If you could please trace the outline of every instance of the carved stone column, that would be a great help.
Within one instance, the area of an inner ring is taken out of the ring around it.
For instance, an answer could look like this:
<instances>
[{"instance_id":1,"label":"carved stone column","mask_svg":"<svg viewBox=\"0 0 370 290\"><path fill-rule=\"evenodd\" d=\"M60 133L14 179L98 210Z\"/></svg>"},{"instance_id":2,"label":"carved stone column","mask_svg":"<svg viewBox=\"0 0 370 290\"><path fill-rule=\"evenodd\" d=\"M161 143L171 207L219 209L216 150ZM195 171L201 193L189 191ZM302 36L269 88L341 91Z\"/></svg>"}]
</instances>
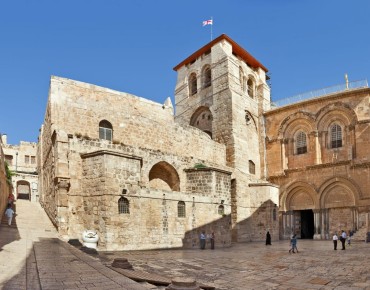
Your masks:
<instances>
[{"instance_id":1,"label":"carved stone column","mask_svg":"<svg viewBox=\"0 0 370 290\"><path fill-rule=\"evenodd\" d=\"M321 151L321 147L319 137L319 133L318 131L314 131L313 134L315 142L315 164L321 164L322 162Z\"/></svg>"},{"instance_id":2,"label":"carved stone column","mask_svg":"<svg viewBox=\"0 0 370 290\"><path fill-rule=\"evenodd\" d=\"M319 209L315 209L314 211L313 209L314 217L314 239L321 239L321 213Z\"/></svg>"}]
</instances>

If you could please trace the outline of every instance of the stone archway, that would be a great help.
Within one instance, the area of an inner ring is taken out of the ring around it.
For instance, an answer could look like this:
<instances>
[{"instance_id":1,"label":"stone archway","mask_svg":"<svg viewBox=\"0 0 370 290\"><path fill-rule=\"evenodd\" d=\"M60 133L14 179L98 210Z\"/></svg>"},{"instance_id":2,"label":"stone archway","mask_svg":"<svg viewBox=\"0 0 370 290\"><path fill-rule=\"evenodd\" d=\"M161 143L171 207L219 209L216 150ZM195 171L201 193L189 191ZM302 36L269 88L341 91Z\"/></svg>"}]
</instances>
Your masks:
<instances>
[{"instance_id":1,"label":"stone archway","mask_svg":"<svg viewBox=\"0 0 370 290\"><path fill-rule=\"evenodd\" d=\"M357 229L356 219L358 220L356 207L358 199L360 195L355 185L349 180L345 178L338 177L326 181L321 187L320 196L320 204L322 211L322 216L325 233L326 238L329 238L333 232L338 232L341 230L353 230Z\"/></svg>"},{"instance_id":2,"label":"stone archway","mask_svg":"<svg viewBox=\"0 0 370 290\"><path fill-rule=\"evenodd\" d=\"M171 165L164 161L162 161L157 163L153 166L149 172L149 184L150 188L153 188L161 190L174 191L180 191L180 181L179 176L175 168Z\"/></svg>"},{"instance_id":3,"label":"stone archway","mask_svg":"<svg viewBox=\"0 0 370 290\"><path fill-rule=\"evenodd\" d=\"M31 199L31 195L30 184L28 181L22 180L18 180L16 184L16 193L17 199L24 199L29 200Z\"/></svg>"}]
</instances>

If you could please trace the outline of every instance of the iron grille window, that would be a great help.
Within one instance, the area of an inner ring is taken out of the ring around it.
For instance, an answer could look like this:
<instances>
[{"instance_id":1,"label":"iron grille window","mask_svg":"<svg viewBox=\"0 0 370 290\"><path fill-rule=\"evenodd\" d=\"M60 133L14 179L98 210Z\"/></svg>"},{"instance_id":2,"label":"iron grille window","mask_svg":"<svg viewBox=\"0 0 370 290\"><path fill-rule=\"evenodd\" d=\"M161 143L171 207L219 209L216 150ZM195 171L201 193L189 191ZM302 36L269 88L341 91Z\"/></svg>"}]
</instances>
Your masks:
<instances>
[{"instance_id":1,"label":"iron grille window","mask_svg":"<svg viewBox=\"0 0 370 290\"><path fill-rule=\"evenodd\" d=\"M99 123L99 139L107 140L112 141L112 126L109 122L104 120Z\"/></svg>"},{"instance_id":2,"label":"iron grille window","mask_svg":"<svg viewBox=\"0 0 370 290\"><path fill-rule=\"evenodd\" d=\"M338 124L334 124L331 128L331 148L337 148L342 147L342 129Z\"/></svg>"},{"instance_id":3,"label":"iron grille window","mask_svg":"<svg viewBox=\"0 0 370 290\"><path fill-rule=\"evenodd\" d=\"M297 134L296 141L296 150L297 154L303 154L307 152L307 147L306 134L304 132L300 132Z\"/></svg>"},{"instance_id":4,"label":"iron grille window","mask_svg":"<svg viewBox=\"0 0 370 290\"><path fill-rule=\"evenodd\" d=\"M127 199L123 197L121 197L118 201L118 208L119 214L128 214L130 213L129 208L129 203L128 199Z\"/></svg>"},{"instance_id":5,"label":"iron grille window","mask_svg":"<svg viewBox=\"0 0 370 290\"><path fill-rule=\"evenodd\" d=\"M224 212L224 206L223 205L219 205L218 210L218 214L220 215L224 215L225 210Z\"/></svg>"},{"instance_id":6,"label":"iron grille window","mask_svg":"<svg viewBox=\"0 0 370 290\"><path fill-rule=\"evenodd\" d=\"M178 217L186 217L185 204L185 202L181 201L179 201L178 204Z\"/></svg>"}]
</instances>

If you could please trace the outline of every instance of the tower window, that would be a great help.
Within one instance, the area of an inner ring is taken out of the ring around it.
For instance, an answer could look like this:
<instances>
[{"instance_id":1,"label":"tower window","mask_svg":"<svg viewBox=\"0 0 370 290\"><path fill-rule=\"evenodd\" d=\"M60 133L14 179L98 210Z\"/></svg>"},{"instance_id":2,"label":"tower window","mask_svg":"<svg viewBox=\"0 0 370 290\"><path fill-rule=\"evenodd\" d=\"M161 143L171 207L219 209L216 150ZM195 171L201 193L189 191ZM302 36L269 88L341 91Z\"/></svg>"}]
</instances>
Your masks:
<instances>
[{"instance_id":1,"label":"tower window","mask_svg":"<svg viewBox=\"0 0 370 290\"><path fill-rule=\"evenodd\" d=\"M112 128L113 130L111 123L105 120L104 120L99 123L99 139L107 140L112 141Z\"/></svg>"},{"instance_id":2,"label":"tower window","mask_svg":"<svg viewBox=\"0 0 370 290\"><path fill-rule=\"evenodd\" d=\"M190 96L191 96L197 93L197 78L195 73L192 73L189 78L189 92Z\"/></svg>"},{"instance_id":3,"label":"tower window","mask_svg":"<svg viewBox=\"0 0 370 290\"><path fill-rule=\"evenodd\" d=\"M205 88L211 86L212 77L211 72L211 68L208 66L207 65L203 71L203 87Z\"/></svg>"},{"instance_id":4,"label":"tower window","mask_svg":"<svg viewBox=\"0 0 370 290\"><path fill-rule=\"evenodd\" d=\"M303 132L301 131L297 133L296 140L296 153L299 154L303 154L307 152L307 147L306 134Z\"/></svg>"},{"instance_id":5,"label":"tower window","mask_svg":"<svg viewBox=\"0 0 370 290\"><path fill-rule=\"evenodd\" d=\"M249 97L254 98L255 91L254 88L254 83L252 79L250 79L252 78L248 79L247 83L248 89L248 93Z\"/></svg>"},{"instance_id":6,"label":"tower window","mask_svg":"<svg viewBox=\"0 0 370 290\"><path fill-rule=\"evenodd\" d=\"M330 129L331 135L331 148L337 148L342 147L342 128L337 124L335 124L331 126L331 131Z\"/></svg>"},{"instance_id":7,"label":"tower window","mask_svg":"<svg viewBox=\"0 0 370 290\"><path fill-rule=\"evenodd\" d=\"M183 201L179 201L178 204L178 217L186 217L185 204L185 202Z\"/></svg>"},{"instance_id":8,"label":"tower window","mask_svg":"<svg viewBox=\"0 0 370 290\"><path fill-rule=\"evenodd\" d=\"M130 213L129 208L129 203L128 199L127 199L123 197L121 197L118 201L118 208L119 214L128 214Z\"/></svg>"}]
</instances>

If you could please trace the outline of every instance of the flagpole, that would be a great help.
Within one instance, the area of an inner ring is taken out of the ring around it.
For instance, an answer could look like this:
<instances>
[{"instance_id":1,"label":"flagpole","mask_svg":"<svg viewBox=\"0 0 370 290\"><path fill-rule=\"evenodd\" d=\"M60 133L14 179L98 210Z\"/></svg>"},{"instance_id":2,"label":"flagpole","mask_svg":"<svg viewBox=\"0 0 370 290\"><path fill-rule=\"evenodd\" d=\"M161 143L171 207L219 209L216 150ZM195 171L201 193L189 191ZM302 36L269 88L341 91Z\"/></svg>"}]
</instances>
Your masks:
<instances>
[{"instance_id":1,"label":"flagpole","mask_svg":"<svg viewBox=\"0 0 370 290\"><path fill-rule=\"evenodd\" d=\"M211 15L211 42L213 39L212 33L213 31L212 32L213 27L213 18Z\"/></svg>"}]
</instances>

